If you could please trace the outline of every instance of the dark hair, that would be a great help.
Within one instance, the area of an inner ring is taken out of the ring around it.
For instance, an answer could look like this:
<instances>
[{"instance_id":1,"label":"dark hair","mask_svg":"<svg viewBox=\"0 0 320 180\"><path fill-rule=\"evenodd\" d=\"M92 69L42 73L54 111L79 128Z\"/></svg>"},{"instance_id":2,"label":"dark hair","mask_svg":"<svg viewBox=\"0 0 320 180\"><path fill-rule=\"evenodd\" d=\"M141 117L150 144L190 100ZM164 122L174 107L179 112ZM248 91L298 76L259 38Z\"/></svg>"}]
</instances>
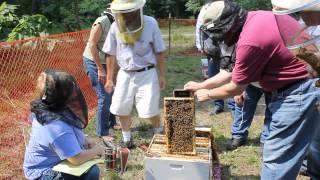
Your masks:
<instances>
[{"instance_id":1,"label":"dark hair","mask_svg":"<svg viewBox=\"0 0 320 180\"><path fill-rule=\"evenodd\" d=\"M84 97L76 81L73 76L63 71L50 69L43 72L45 74L45 78L44 82L37 82L40 83L45 83L40 97L34 100L30 103L31 107L31 110L35 115L38 122L43 125L49 123L54 120L60 120L78 128L83 128L87 126L88 120L88 111L86 102Z\"/></svg>"}]
</instances>

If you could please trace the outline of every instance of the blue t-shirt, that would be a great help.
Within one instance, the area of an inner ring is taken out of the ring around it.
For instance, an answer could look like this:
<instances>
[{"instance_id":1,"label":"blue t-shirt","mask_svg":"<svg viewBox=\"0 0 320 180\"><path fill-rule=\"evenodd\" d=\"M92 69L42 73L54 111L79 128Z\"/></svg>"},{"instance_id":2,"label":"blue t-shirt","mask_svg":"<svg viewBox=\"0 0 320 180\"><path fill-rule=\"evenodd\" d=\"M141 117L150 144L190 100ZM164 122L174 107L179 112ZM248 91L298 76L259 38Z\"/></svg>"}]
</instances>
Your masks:
<instances>
[{"instance_id":1,"label":"blue t-shirt","mask_svg":"<svg viewBox=\"0 0 320 180\"><path fill-rule=\"evenodd\" d=\"M29 143L25 153L25 157L23 166L25 175L27 179L35 179L40 177L42 173L51 168L63 160L76 155L80 153L84 144L85 140L84 134L81 129L76 128L62 121L58 120L54 120L49 123L45 125L41 125L36 119L33 114L32 123L32 131Z\"/></svg>"}]
</instances>

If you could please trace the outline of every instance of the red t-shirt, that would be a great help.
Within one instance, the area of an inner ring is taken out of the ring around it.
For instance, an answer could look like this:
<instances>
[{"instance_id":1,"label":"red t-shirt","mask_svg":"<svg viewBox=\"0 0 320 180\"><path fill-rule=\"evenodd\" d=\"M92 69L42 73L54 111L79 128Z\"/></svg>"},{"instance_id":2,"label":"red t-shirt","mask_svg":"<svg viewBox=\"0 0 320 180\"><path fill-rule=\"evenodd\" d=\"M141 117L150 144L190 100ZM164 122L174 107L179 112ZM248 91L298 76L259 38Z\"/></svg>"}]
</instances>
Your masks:
<instances>
[{"instance_id":1,"label":"red t-shirt","mask_svg":"<svg viewBox=\"0 0 320 180\"><path fill-rule=\"evenodd\" d=\"M258 81L265 91L272 91L286 86L297 81L308 77L308 73L303 63L298 60L295 57L285 45L280 34L275 17L271 11L253 11L248 13L248 15L242 31L240 35L236 50L236 62L232 74L232 81L237 84L247 84ZM289 16L286 16L280 19L285 22L288 29L288 33L291 33L289 31L299 27L299 23Z\"/></svg>"}]
</instances>

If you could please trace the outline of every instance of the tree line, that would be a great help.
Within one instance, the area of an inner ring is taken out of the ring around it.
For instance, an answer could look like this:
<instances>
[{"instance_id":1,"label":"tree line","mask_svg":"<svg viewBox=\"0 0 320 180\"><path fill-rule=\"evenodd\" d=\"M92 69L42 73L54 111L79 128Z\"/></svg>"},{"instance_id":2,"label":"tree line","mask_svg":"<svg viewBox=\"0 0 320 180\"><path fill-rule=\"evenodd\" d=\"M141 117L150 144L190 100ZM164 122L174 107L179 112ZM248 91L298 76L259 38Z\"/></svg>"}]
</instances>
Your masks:
<instances>
[{"instance_id":1,"label":"tree line","mask_svg":"<svg viewBox=\"0 0 320 180\"><path fill-rule=\"evenodd\" d=\"M0 1L0 41L8 41L57 33L74 31L89 28L92 22L108 7L112 0L71 0L67 1L63 0L8 0L6 1ZM201 7L207 0L148 0L144 8L144 13L159 18L167 18L170 12L173 18L195 18L199 12ZM235 0L248 10L265 9L270 9L271 7L270 0Z\"/></svg>"}]
</instances>

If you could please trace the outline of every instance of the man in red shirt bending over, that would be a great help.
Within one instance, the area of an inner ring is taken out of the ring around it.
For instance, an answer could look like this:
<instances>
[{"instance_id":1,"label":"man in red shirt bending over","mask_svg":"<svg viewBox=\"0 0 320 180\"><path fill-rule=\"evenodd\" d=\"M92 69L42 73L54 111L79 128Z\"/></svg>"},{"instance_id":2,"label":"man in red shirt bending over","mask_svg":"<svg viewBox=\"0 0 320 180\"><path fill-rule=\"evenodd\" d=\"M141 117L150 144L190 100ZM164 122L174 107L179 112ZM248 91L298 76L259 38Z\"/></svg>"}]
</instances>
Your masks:
<instances>
[{"instance_id":1,"label":"man in red shirt bending over","mask_svg":"<svg viewBox=\"0 0 320 180\"><path fill-rule=\"evenodd\" d=\"M185 89L196 91L196 95L199 101L204 101L214 99L220 99L241 94L250 83L257 81L266 93L266 98L269 100L267 105L270 111L268 115L270 120L267 124L269 134L266 138L263 151L263 162L261 175L261 179L265 180L274 179L295 179L315 131L315 127L319 124L320 114L317 108L317 104L319 100L320 93L315 86L315 80L308 79L308 73L304 64L297 59L286 47L279 32L277 22L272 12L266 11L255 11L247 12L234 2L226 0L212 2L203 17L204 24L201 28L208 33L212 38L229 46L237 43L236 52L236 60L231 77L222 72L214 77L202 82L195 82L191 81L186 84ZM299 28L299 23L290 16L286 16L281 19L286 25L289 34L297 28Z\"/></svg>"}]
</instances>

